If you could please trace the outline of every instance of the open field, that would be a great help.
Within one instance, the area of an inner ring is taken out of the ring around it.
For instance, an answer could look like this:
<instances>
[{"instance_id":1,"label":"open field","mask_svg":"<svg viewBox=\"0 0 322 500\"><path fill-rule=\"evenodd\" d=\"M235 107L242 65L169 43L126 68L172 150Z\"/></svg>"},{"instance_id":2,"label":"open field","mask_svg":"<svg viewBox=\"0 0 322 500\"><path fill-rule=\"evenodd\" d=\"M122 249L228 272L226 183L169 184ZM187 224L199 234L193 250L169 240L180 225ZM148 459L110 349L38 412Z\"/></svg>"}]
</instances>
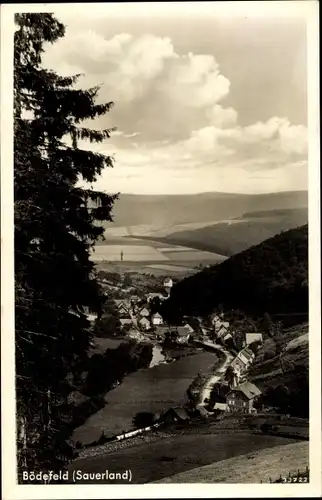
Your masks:
<instances>
[{"instance_id":1,"label":"open field","mask_svg":"<svg viewBox=\"0 0 322 500\"><path fill-rule=\"evenodd\" d=\"M218 264L227 258L223 255L184 246L165 243L151 239L140 238L140 236L130 236L128 231L119 231L123 228L112 227L105 231L105 240L97 243L91 257L101 269L112 270L113 266L117 266L118 271L130 272L132 271L149 273L159 275L163 272L167 272L174 276L178 275L183 276L193 273L198 265ZM121 252L123 253L122 258L121 262Z\"/></svg>"},{"instance_id":2,"label":"open field","mask_svg":"<svg viewBox=\"0 0 322 500\"><path fill-rule=\"evenodd\" d=\"M246 463L249 471L253 468L255 460L245 459L244 454L254 453L264 450L266 456L270 448L276 447L281 448L280 455L282 457L283 447L295 441L284 438L272 436L239 432L240 433L206 434L185 434L169 437L152 442L140 444L96 457L79 459L70 465L69 470L77 469L89 472L102 472L107 469L117 472L126 470L130 468L132 472L132 483L147 483L155 481L203 466L228 460L243 455L242 461ZM300 443L303 447L303 459L298 457L301 464L305 465L308 443ZM212 482L219 482L214 478Z\"/></svg>"},{"instance_id":3,"label":"open field","mask_svg":"<svg viewBox=\"0 0 322 500\"><path fill-rule=\"evenodd\" d=\"M108 437L132 429L132 420L136 413L143 411L156 412L169 407L182 404L186 401L186 392L190 384L197 374L199 370L206 374L211 373L214 367L218 362L218 357L213 353L196 351L196 353L169 364L162 364L149 369L143 369L127 376L119 386L106 394L105 399L107 403L105 407L90 417L85 424L75 430L73 436L73 440L86 444L90 443L99 438L103 430Z\"/></svg>"},{"instance_id":4,"label":"open field","mask_svg":"<svg viewBox=\"0 0 322 500\"><path fill-rule=\"evenodd\" d=\"M269 449L264 449L213 463L213 464L191 470L168 477L157 482L162 483L261 483L259 482L268 483L270 479L275 480L281 476L286 478L289 472L303 471L309 464L309 446L307 442L298 442L289 444L277 446Z\"/></svg>"}]
</instances>

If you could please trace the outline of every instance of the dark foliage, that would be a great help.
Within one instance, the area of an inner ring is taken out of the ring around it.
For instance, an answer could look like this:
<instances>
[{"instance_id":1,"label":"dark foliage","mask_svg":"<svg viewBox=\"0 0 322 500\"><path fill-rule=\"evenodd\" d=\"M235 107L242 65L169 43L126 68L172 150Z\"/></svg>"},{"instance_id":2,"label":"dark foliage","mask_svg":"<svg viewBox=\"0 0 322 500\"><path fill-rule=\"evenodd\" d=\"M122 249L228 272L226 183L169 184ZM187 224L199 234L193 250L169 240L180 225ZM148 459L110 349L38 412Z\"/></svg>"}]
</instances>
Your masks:
<instances>
[{"instance_id":1,"label":"dark foliage","mask_svg":"<svg viewBox=\"0 0 322 500\"><path fill-rule=\"evenodd\" d=\"M183 280L173 287L171 298L162 305L162 313L164 317L178 318L183 314L191 314L205 316L210 314L220 303L227 309L240 309L254 317L261 317L267 312L271 314L290 314L308 311L308 226L307 225L280 234L260 244L230 258L224 262Z\"/></svg>"},{"instance_id":2,"label":"dark foliage","mask_svg":"<svg viewBox=\"0 0 322 500\"><path fill-rule=\"evenodd\" d=\"M103 394L112 388L114 384L122 381L124 376L141 368L146 368L150 365L152 358L152 346L149 344L141 344L133 340L122 344L116 349L107 349L103 356L98 354L91 357L83 368L88 374L85 383L84 394L90 396Z\"/></svg>"},{"instance_id":3,"label":"dark foliage","mask_svg":"<svg viewBox=\"0 0 322 500\"><path fill-rule=\"evenodd\" d=\"M91 130L81 125L83 121L102 116L110 110L112 103L96 104L99 87L77 91L74 86L79 75L72 77L62 77L40 66L44 43L53 43L64 35L65 29L51 14L16 14L15 19L16 29L14 37L14 186L15 260L16 378L18 423L18 463L30 469L59 468L71 457L71 451L66 443L66 430L56 406L66 402L70 388L66 380L67 373L75 373L77 363L86 358L91 336L87 312L101 312L101 292L90 257L91 246L103 235L102 221L109 222L115 197L94 190L79 187L78 180L93 183L104 168L112 166L112 158L81 148L78 141L101 142L109 137L109 130Z\"/></svg>"},{"instance_id":4,"label":"dark foliage","mask_svg":"<svg viewBox=\"0 0 322 500\"><path fill-rule=\"evenodd\" d=\"M138 412L133 419L133 424L138 428L142 428L150 426L154 423L155 417L154 413L148 412Z\"/></svg>"}]
</instances>

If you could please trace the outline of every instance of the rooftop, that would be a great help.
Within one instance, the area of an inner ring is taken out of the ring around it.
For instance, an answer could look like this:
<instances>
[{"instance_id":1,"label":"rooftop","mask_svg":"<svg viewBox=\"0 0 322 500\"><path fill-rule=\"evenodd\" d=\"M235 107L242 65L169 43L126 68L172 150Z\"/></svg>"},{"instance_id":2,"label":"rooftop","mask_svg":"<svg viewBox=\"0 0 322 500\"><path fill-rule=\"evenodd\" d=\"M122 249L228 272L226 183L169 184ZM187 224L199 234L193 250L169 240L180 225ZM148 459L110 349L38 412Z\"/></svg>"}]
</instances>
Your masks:
<instances>
[{"instance_id":1,"label":"rooftop","mask_svg":"<svg viewBox=\"0 0 322 500\"><path fill-rule=\"evenodd\" d=\"M233 388L231 392L235 391L239 391L241 392L250 400L257 396L259 396L262 394L260 390L256 385L252 383L247 381L234 388Z\"/></svg>"}]
</instances>

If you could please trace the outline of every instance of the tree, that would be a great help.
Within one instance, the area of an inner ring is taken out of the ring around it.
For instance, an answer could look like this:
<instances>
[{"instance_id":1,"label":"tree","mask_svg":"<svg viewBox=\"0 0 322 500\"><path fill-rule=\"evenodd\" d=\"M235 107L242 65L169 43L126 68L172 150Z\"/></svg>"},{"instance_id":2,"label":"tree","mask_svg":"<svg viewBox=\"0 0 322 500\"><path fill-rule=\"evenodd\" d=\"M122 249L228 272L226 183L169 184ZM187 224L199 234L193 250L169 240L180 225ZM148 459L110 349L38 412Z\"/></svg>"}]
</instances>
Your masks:
<instances>
[{"instance_id":1,"label":"tree","mask_svg":"<svg viewBox=\"0 0 322 500\"><path fill-rule=\"evenodd\" d=\"M230 366L229 365L225 373L225 380L228 382L229 386L233 386L235 379L236 378L234 369Z\"/></svg>"},{"instance_id":2,"label":"tree","mask_svg":"<svg viewBox=\"0 0 322 500\"><path fill-rule=\"evenodd\" d=\"M125 274L123 282L123 286L126 287L130 287L132 284L132 279L130 275L129 274Z\"/></svg>"},{"instance_id":3,"label":"tree","mask_svg":"<svg viewBox=\"0 0 322 500\"><path fill-rule=\"evenodd\" d=\"M59 417L53 422L53 407L66 400L71 388L65 379L68 373L77 371L77 366L86 358L90 340L89 324L85 312L100 313L101 295L90 253L92 247L105 231L98 222L112 220L111 211L116 197L88 188L80 187L78 181L93 183L104 168L114 166L111 158L82 148L79 141L101 142L110 137L110 130L93 130L81 125L84 121L103 115L110 110L112 103L96 104L99 87L82 90L74 88L79 75L64 78L41 67L41 59L45 43L53 43L65 34L65 27L50 14L16 14L15 19L16 29L14 41L14 187L15 235L16 361L18 430L23 436L23 442L18 444L18 462L33 470L48 468L60 468L70 453L65 441L68 436Z\"/></svg>"},{"instance_id":4,"label":"tree","mask_svg":"<svg viewBox=\"0 0 322 500\"><path fill-rule=\"evenodd\" d=\"M155 419L155 415L153 413L149 412L138 412L133 419L133 425L138 428L144 428L150 426L154 423Z\"/></svg>"},{"instance_id":5,"label":"tree","mask_svg":"<svg viewBox=\"0 0 322 500\"><path fill-rule=\"evenodd\" d=\"M106 313L99 319L95 322L94 329L94 333L96 337L106 338L119 335L121 331L121 325L120 321L118 317L112 314Z\"/></svg>"}]
</instances>

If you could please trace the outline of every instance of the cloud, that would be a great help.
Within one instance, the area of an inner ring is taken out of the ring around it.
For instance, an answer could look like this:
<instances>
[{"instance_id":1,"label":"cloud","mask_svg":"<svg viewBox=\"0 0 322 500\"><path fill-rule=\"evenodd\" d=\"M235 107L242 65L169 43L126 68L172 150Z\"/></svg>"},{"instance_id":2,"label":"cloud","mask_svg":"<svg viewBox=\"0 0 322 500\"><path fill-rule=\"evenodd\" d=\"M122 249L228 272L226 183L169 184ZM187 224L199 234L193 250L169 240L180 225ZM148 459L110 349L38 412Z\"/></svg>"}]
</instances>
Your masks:
<instances>
[{"instance_id":1,"label":"cloud","mask_svg":"<svg viewBox=\"0 0 322 500\"><path fill-rule=\"evenodd\" d=\"M222 73L214 54L179 53L170 38L148 34L137 36L126 33L121 33L109 38L100 33L73 24L71 19L65 38L47 48L44 58L45 65L63 74L85 73L79 83L81 87L102 84L99 97L100 101L115 101L115 106L109 115L96 120L95 127L102 128L116 126L118 130L106 144L95 146L96 150L115 154L116 164L115 169L105 172L99 182L106 189L120 182L120 187L115 189L143 190L142 183L160 190L168 183L168 189L188 190L188 184L193 183L191 189L209 190L219 182L223 186L233 185L246 187L252 184L258 189L259 178L268 186L281 183L287 188L286 183L304 182L307 175L307 129L302 125L292 125L288 118L275 116L265 121L258 121L247 126L241 126L238 119L238 111L228 105L230 88L233 83ZM298 180L292 179L292 169Z\"/></svg>"}]
</instances>

